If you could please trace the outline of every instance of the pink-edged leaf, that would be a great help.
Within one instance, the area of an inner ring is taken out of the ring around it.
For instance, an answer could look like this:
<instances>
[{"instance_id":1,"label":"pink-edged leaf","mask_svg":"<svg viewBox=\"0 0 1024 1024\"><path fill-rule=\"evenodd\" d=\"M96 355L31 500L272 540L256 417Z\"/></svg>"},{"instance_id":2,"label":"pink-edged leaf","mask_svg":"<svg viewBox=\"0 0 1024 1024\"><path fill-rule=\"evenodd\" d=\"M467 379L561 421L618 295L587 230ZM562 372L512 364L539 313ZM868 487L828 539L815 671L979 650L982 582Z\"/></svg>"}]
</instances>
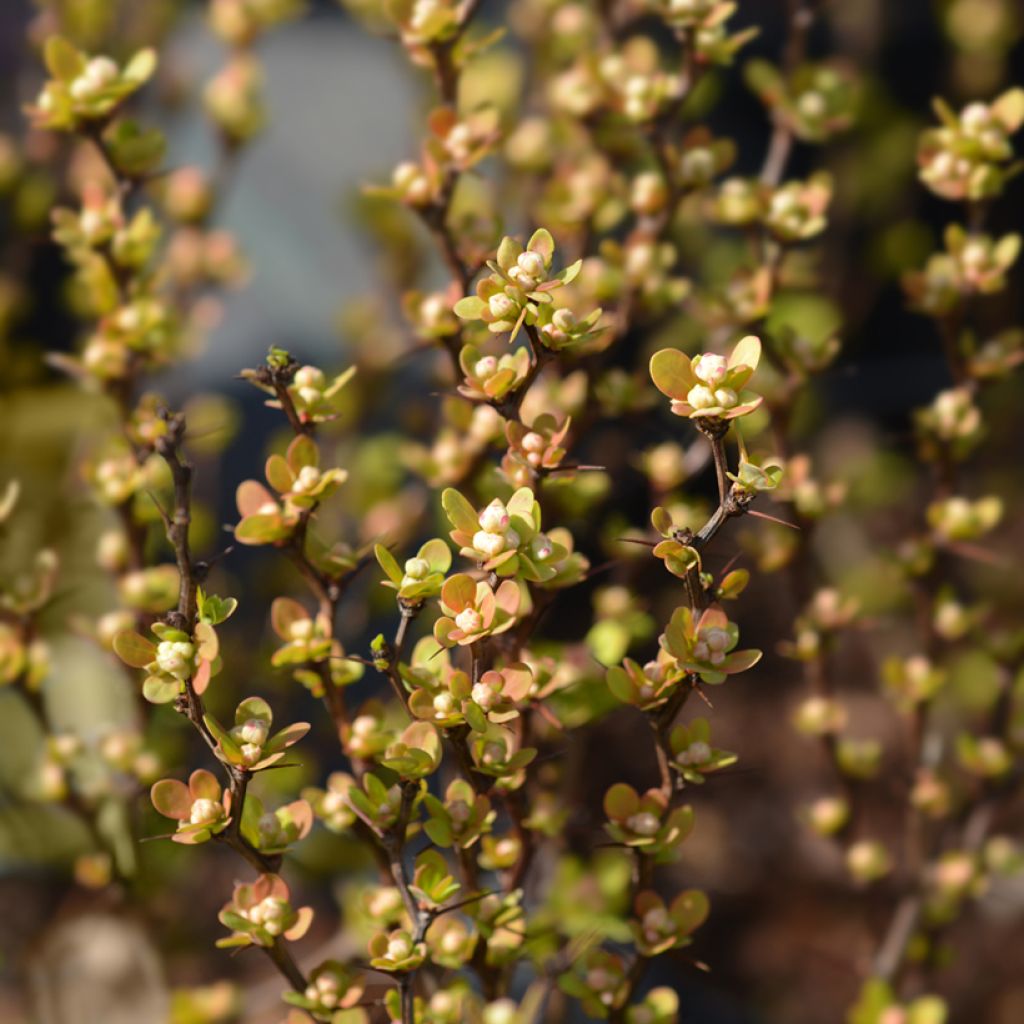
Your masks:
<instances>
[{"instance_id":1,"label":"pink-edged leaf","mask_svg":"<svg viewBox=\"0 0 1024 1024\"><path fill-rule=\"evenodd\" d=\"M255 515L268 503L276 506L275 498L262 484L253 480L242 481L236 492L236 503L240 514L244 517Z\"/></svg>"},{"instance_id":2,"label":"pink-edged leaf","mask_svg":"<svg viewBox=\"0 0 1024 1024\"><path fill-rule=\"evenodd\" d=\"M311 727L310 723L304 722L297 722L289 725L279 731L270 739L265 748L268 752L284 749L296 743L308 733Z\"/></svg>"},{"instance_id":3,"label":"pink-edged leaf","mask_svg":"<svg viewBox=\"0 0 1024 1024\"><path fill-rule=\"evenodd\" d=\"M212 663L208 660L202 659L192 679L192 688L198 695L202 695L207 689L211 680L212 670Z\"/></svg>"},{"instance_id":4,"label":"pink-edged leaf","mask_svg":"<svg viewBox=\"0 0 1024 1024\"><path fill-rule=\"evenodd\" d=\"M205 769L197 769L189 776L189 791L194 799L200 799L219 800L221 795L221 787L215 776Z\"/></svg>"},{"instance_id":5,"label":"pink-edged leaf","mask_svg":"<svg viewBox=\"0 0 1024 1024\"><path fill-rule=\"evenodd\" d=\"M729 356L728 367L732 369L741 366L745 366L755 370L761 358L762 347L760 339L753 335L748 335L741 339L734 348Z\"/></svg>"},{"instance_id":6,"label":"pink-edged leaf","mask_svg":"<svg viewBox=\"0 0 1024 1024\"><path fill-rule=\"evenodd\" d=\"M317 467L319 463L319 451L314 441L306 434L296 436L288 446L286 458L288 464L296 474L301 469L307 467Z\"/></svg>"},{"instance_id":7,"label":"pink-edged leaf","mask_svg":"<svg viewBox=\"0 0 1024 1024\"><path fill-rule=\"evenodd\" d=\"M689 357L677 349L663 349L653 355L650 361L650 374L656 388L668 397L682 402L696 382Z\"/></svg>"},{"instance_id":8,"label":"pink-edged leaf","mask_svg":"<svg viewBox=\"0 0 1024 1024\"><path fill-rule=\"evenodd\" d=\"M312 923L314 913L311 907L305 906L297 910L297 920L295 924L284 933L284 937L290 941L296 941L305 935Z\"/></svg>"},{"instance_id":9,"label":"pink-edged leaf","mask_svg":"<svg viewBox=\"0 0 1024 1024\"><path fill-rule=\"evenodd\" d=\"M286 597L278 597L273 601L271 609L271 622L274 630L282 639L291 641L292 637L291 629L297 623L307 621L311 617L304 607L296 600Z\"/></svg>"},{"instance_id":10,"label":"pink-edged leaf","mask_svg":"<svg viewBox=\"0 0 1024 1024\"><path fill-rule=\"evenodd\" d=\"M744 671L756 665L762 659L762 652L755 649L734 652L727 657L720 668L730 674Z\"/></svg>"},{"instance_id":11,"label":"pink-edged leaf","mask_svg":"<svg viewBox=\"0 0 1024 1024\"><path fill-rule=\"evenodd\" d=\"M176 820L188 820L191 810L192 800L189 790L181 781L174 779L163 779L153 784L150 791L151 801L154 807L161 815Z\"/></svg>"},{"instance_id":12,"label":"pink-edged leaf","mask_svg":"<svg viewBox=\"0 0 1024 1024\"><path fill-rule=\"evenodd\" d=\"M445 581L442 587L441 599L446 608L450 609L457 613L475 604L477 589L475 581L466 574L456 574Z\"/></svg>"}]
</instances>

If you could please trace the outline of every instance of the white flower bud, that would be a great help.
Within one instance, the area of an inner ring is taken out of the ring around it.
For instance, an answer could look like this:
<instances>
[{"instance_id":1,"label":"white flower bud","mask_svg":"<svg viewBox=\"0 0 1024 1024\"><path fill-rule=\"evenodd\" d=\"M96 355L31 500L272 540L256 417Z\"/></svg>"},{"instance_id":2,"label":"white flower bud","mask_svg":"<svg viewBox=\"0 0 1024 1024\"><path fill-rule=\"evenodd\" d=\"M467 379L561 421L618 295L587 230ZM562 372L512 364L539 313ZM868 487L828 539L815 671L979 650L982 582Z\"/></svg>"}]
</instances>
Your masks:
<instances>
[{"instance_id":1,"label":"white flower bud","mask_svg":"<svg viewBox=\"0 0 1024 1024\"><path fill-rule=\"evenodd\" d=\"M157 647L156 660L160 670L181 680L188 677L194 664L195 650L191 643L183 641L161 641Z\"/></svg>"},{"instance_id":2,"label":"white flower bud","mask_svg":"<svg viewBox=\"0 0 1024 1024\"><path fill-rule=\"evenodd\" d=\"M649 837L656 835L660 827L659 819L652 812L638 812L627 819L625 823L629 830L640 836Z\"/></svg>"},{"instance_id":3,"label":"white flower bud","mask_svg":"<svg viewBox=\"0 0 1024 1024\"><path fill-rule=\"evenodd\" d=\"M493 534L501 533L507 529L510 519L507 509L500 499L494 499L479 515L479 524L482 530Z\"/></svg>"},{"instance_id":4,"label":"white flower bud","mask_svg":"<svg viewBox=\"0 0 1024 1024\"><path fill-rule=\"evenodd\" d=\"M445 691L437 694L433 699L432 704L438 718L442 718L446 717L456 710L456 703L455 699L451 693Z\"/></svg>"},{"instance_id":5,"label":"white flower bud","mask_svg":"<svg viewBox=\"0 0 1024 1024\"><path fill-rule=\"evenodd\" d=\"M293 379L294 384L297 388L304 389L313 389L321 392L326 387L326 379L323 371L314 366L306 365L297 370Z\"/></svg>"},{"instance_id":6,"label":"white flower bud","mask_svg":"<svg viewBox=\"0 0 1024 1024\"><path fill-rule=\"evenodd\" d=\"M406 935L399 933L392 936L389 940L387 947L387 958L395 961L399 961L408 957L412 952L412 944L410 940Z\"/></svg>"},{"instance_id":7,"label":"white flower bud","mask_svg":"<svg viewBox=\"0 0 1024 1024\"><path fill-rule=\"evenodd\" d=\"M485 380L495 374L498 368L498 359L493 356L485 356L476 362L474 369L474 374L479 378ZM494 308L490 307L493 314Z\"/></svg>"},{"instance_id":8,"label":"white flower bud","mask_svg":"<svg viewBox=\"0 0 1024 1024\"><path fill-rule=\"evenodd\" d=\"M377 719L371 715L359 715L352 721L352 732L354 736L365 739L373 734L377 729Z\"/></svg>"},{"instance_id":9,"label":"white flower bud","mask_svg":"<svg viewBox=\"0 0 1024 1024\"><path fill-rule=\"evenodd\" d=\"M417 557L408 559L404 565L404 572L405 576L415 581L419 581L424 579L430 574L430 566L426 559Z\"/></svg>"},{"instance_id":10,"label":"white flower bud","mask_svg":"<svg viewBox=\"0 0 1024 1024\"><path fill-rule=\"evenodd\" d=\"M488 308L491 315L499 320L509 318L518 315L518 309L516 304L508 295L503 292L497 292L488 298Z\"/></svg>"},{"instance_id":11,"label":"white flower bud","mask_svg":"<svg viewBox=\"0 0 1024 1024\"><path fill-rule=\"evenodd\" d=\"M481 614L473 608L466 608L457 614L455 618L455 624L464 634L471 634L476 632L481 628L483 620Z\"/></svg>"},{"instance_id":12,"label":"white flower bud","mask_svg":"<svg viewBox=\"0 0 1024 1024\"><path fill-rule=\"evenodd\" d=\"M724 409L730 409L735 407L738 403L738 396L734 390L726 388L719 388L714 393L714 399L716 404Z\"/></svg>"},{"instance_id":13,"label":"white flower bud","mask_svg":"<svg viewBox=\"0 0 1024 1024\"><path fill-rule=\"evenodd\" d=\"M473 701L486 711L495 706L500 701L500 694L489 685L482 683L476 683L473 687L471 693L471 697Z\"/></svg>"},{"instance_id":14,"label":"white flower bud","mask_svg":"<svg viewBox=\"0 0 1024 1024\"><path fill-rule=\"evenodd\" d=\"M194 825L204 825L216 822L223 816L223 806L219 801L202 798L193 801L190 812L190 823Z\"/></svg>"},{"instance_id":15,"label":"white flower bud","mask_svg":"<svg viewBox=\"0 0 1024 1024\"><path fill-rule=\"evenodd\" d=\"M546 269L543 256L538 252L531 250L526 250L517 257L517 264L522 272L535 280L539 280L543 278Z\"/></svg>"},{"instance_id":16,"label":"white flower bud","mask_svg":"<svg viewBox=\"0 0 1024 1024\"><path fill-rule=\"evenodd\" d=\"M293 492L302 494L307 493L315 489L320 482L321 476L320 472L315 466L304 466L299 472L296 480L292 488Z\"/></svg>"},{"instance_id":17,"label":"white flower bud","mask_svg":"<svg viewBox=\"0 0 1024 1024\"><path fill-rule=\"evenodd\" d=\"M484 530L480 530L473 536L473 546L476 550L481 552L489 558L496 556L506 549L506 537L499 533L489 533Z\"/></svg>"},{"instance_id":18,"label":"white flower bud","mask_svg":"<svg viewBox=\"0 0 1024 1024\"><path fill-rule=\"evenodd\" d=\"M552 324L561 331L566 332L571 332L577 325L577 318L574 312L565 306L556 310L552 316Z\"/></svg>"},{"instance_id":19,"label":"white flower bud","mask_svg":"<svg viewBox=\"0 0 1024 1024\"><path fill-rule=\"evenodd\" d=\"M716 401L715 396L711 389L703 385L696 385L689 390L687 397L687 402L696 410L700 410L712 408L716 405Z\"/></svg>"},{"instance_id":20,"label":"white flower bud","mask_svg":"<svg viewBox=\"0 0 1024 1024\"><path fill-rule=\"evenodd\" d=\"M724 356L712 353L704 353L693 360L692 367L694 375L701 381L713 388L722 382L728 371L728 363Z\"/></svg>"}]
</instances>

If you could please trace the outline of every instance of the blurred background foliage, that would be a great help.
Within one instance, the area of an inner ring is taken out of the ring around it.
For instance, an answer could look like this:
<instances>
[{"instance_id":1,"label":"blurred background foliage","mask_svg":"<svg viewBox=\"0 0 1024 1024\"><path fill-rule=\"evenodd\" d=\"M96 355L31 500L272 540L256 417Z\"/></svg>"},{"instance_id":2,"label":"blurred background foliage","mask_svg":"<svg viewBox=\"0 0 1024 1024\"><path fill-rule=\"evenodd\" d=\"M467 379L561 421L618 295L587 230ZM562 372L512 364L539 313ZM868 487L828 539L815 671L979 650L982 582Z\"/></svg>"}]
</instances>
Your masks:
<instances>
[{"instance_id":1,"label":"blurred background foliage","mask_svg":"<svg viewBox=\"0 0 1024 1024\"><path fill-rule=\"evenodd\" d=\"M347 390L345 414L326 433L330 460L351 472L330 529L366 543L434 500L408 473L416 442L428 440L439 396L423 362L399 359L405 345L395 300L426 256L427 242L403 212L359 192L406 156L424 101L416 80L387 41L367 35L348 12L325 0L267 42L264 52L271 128L246 159L219 218L240 240L252 274L246 287L208 305L211 330L206 348L157 383L170 405L187 409L201 505L195 547L212 553L227 545L236 483L261 474L262 461L283 435L279 421L235 375L276 343L328 370L361 363L360 385ZM904 534L923 493L908 416L947 382L932 323L908 311L898 278L936 248L949 211L916 182L914 148L939 93L958 106L1024 77L1024 14L1016 0L859 0L828 5L828 22L813 29L812 49L841 54L862 76L862 98L855 127L825 152L836 185L824 251L826 290L789 296L784 318L810 338L829 338L840 324L844 351L795 411L798 430L829 478L847 486L847 504L816 535L814 545L835 584L857 599L876 629L846 638L838 662L858 733L885 739L893 724L868 697L882 652L912 653L896 613L904 598L881 551ZM6 0L0 9L0 480L22 482L21 508L2 540L0 575L16 574L39 547L56 548L62 564L60 590L40 622L54 660L42 694L56 725L80 735L109 734L137 722L136 697L121 670L69 625L114 606L113 587L92 556L109 516L90 501L78 468L115 424L110 408L47 366L44 353L73 351L78 335L66 268L49 234L49 209L67 193L55 137L25 131L21 108L39 86L37 42L55 22L79 45L123 58L144 43L159 42L165 60L145 113L167 132L172 165L212 159L209 138L193 97L218 58L198 4L172 0ZM812 1024L834 1020L858 986L848 951L863 943L863 916L877 924L889 909L884 896L838 895L820 864L832 854L794 828L795 811L808 794L808 747L787 724L799 690L797 667L774 651L791 614L773 576L756 577L744 614L744 638L768 653L757 681L715 697L716 740L743 757L698 803L702 826L685 849L684 871L713 893L714 911L698 947L712 973L681 978L659 965L652 980L682 985L688 1021ZM131 846L131 831L159 835L163 826L147 805L113 795L99 823L139 894L128 933L106 928L124 915L70 871L94 840L66 808L38 801L31 790L44 737L19 693L0 690L0 1020L28 1020L22 980L38 995L76 955L53 952L57 923L78 922L112 967L152 993L151 1016L118 1017L115 1006L75 1020L159 1020L173 1000L175 1022L232 1018L239 1008L229 988L166 993L228 977L247 981L246 1021L276 1020L277 985L254 960L213 954L216 914L234 867L218 850L196 854L164 842ZM647 501L636 459L662 435L644 416L584 438L579 455L609 467L556 496L556 505L595 564L624 558L611 538L646 521ZM280 721L313 717L311 696L271 675L265 610L272 595L295 590L293 573L278 561L238 549L216 569L211 589L243 598L239 614L222 631L232 686L211 695L215 713L244 685L273 694ZM950 967L968 1020L1012 1024L1024 1018L1024 987L1019 970L1024 891L1017 889L981 907L990 927L957 934L972 952ZM1020 450L1024 419L1019 382L1010 378L987 393L988 444L967 469L979 491L997 491L1010 511L998 537L999 551L1018 554L1024 544ZM708 81L706 100L713 132L737 140L739 173L755 173L770 132L762 108L737 73ZM609 781L646 775L629 731L597 722L570 756L589 769L576 794L579 807L593 806ZM297 853L298 870L308 882L341 878L334 893L350 926L359 915L338 868L359 858L346 841L318 829ZM530 71L512 36L473 68L472 92L513 107ZM363 651L391 604L368 573L346 604L346 645ZM989 702L995 670L982 653L967 652L951 666L950 712ZM678 239L684 264L712 280L733 268L737 239L695 230ZM261 787L291 794L332 770L333 745L322 730L294 769L261 777ZM1024 614L1024 578L1002 562L959 569L994 603ZM776 56L785 31L782 5L769 0L742 2L734 21L763 28L744 56ZM148 742L165 764L183 763L195 738L170 711L160 711ZM627 574L658 622L674 604L670 579L655 565ZM589 622L590 585L560 603L552 637L579 639ZM984 310L993 324L1021 323L1024 283L1019 262L1009 287ZM674 319L661 330L661 343L695 346L695 323ZM993 224L1020 225L1019 186L990 211ZM621 647L621 624L613 617L594 642ZM814 167L809 149L798 145L790 172L802 176ZM482 20L502 23L504 4L487 2ZM587 914L570 901L565 914Z\"/></svg>"}]
</instances>

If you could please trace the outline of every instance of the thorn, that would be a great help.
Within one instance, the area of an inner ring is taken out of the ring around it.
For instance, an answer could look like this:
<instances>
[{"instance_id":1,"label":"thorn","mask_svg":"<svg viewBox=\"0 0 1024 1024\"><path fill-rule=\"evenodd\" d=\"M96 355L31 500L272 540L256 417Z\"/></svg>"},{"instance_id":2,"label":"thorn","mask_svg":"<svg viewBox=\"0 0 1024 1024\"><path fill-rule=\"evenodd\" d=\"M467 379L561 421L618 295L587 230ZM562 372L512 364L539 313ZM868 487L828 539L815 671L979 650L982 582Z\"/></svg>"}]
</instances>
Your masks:
<instances>
[{"instance_id":1,"label":"thorn","mask_svg":"<svg viewBox=\"0 0 1024 1024\"><path fill-rule=\"evenodd\" d=\"M798 525L762 512L757 511L753 509L747 509L747 514L759 518L771 521L777 524L799 531L802 528Z\"/></svg>"}]
</instances>

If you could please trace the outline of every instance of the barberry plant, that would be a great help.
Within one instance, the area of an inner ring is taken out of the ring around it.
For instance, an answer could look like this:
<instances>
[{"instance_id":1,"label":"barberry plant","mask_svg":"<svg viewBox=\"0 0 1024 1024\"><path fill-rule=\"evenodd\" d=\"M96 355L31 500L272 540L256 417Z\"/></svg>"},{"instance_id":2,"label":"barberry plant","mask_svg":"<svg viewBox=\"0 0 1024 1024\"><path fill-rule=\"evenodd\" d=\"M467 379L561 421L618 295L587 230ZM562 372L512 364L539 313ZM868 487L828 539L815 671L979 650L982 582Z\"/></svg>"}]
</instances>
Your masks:
<instances>
[{"instance_id":1,"label":"barberry plant","mask_svg":"<svg viewBox=\"0 0 1024 1024\"><path fill-rule=\"evenodd\" d=\"M82 343L50 361L103 403L108 430L89 438L79 472L104 521L94 552L117 606L75 626L124 669L137 696L133 728L92 738L61 728L40 692L51 668L38 621L56 599L58 556L41 550L0 596L0 682L23 693L45 738L32 795L70 810L89 834L75 873L81 885L131 890L140 838L185 845L183 875L233 854L237 881L220 892L216 947L262 954L281 976L288 1023L531 1024L582 1015L623 1024L668 1024L692 1016L676 978L716 956L704 939L730 886L708 868L709 846L741 843L714 803L745 783L743 738L720 734L716 703L752 703L776 749L799 748L801 820L833 857L821 885L849 905L851 892L880 893L891 914L844 996L851 1024L942 1024L949 1008L931 979L947 932L994 878L1024 863L996 820L1019 793L1021 639L964 566L989 566L1006 503L969 469L986 442L988 393L1024 359L1020 331L992 328L979 306L1008 289L1021 240L984 223L990 204L1014 186L1024 93L1016 88L957 112L941 100L916 152L920 182L939 198L965 206L936 253L902 279L912 309L934 320L949 383L911 416L923 494L871 546L883 550L898 634L873 622L823 549L848 505L850 481L831 476L801 418L840 351L836 323L815 305L827 275L820 253L843 182L824 168L789 177L795 147L812 154L855 125L862 88L847 63L809 57L818 4L793 0L781 64L744 56L758 32L728 0L587 6L515 0L507 21L531 59L523 65L473 0L351 0L351 15L392 40L431 92L420 143L364 195L367 228L399 265L400 300L354 320L346 366L317 367L266 338L241 376L277 421L265 460L236 488L227 548L212 537L200 489L220 451L194 425L211 414L200 398L177 411L148 387L200 345L219 289L244 283L247 261L214 219L231 177L267 120L257 45L267 31L304 13L298 0L210 0L207 20L229 55L202 93L219 153L214 171L176 167L163 134L131 113L159 70L159 38L119 61L52 31L40 47L45 78L25 113L35 131L66 139L76 171L51 213L53 240L65 258ZM763 159L711 131L711 107L739 61L771 129ZM840 684L839 651L856 634L885 649L860 716ZM397 392L408 398L416 441L362 429ZM968 655L993 681L977 700L943 699ZM806 691L785 721L777 655L796 663ZM752 611L757 590L793 607L778 637ZM387 335L403 337L414 383L379 354ZM23 511L16 481L0 496L0 532ZM133 821L127 845L113 840L105 822L112 804ZM219 1019L186 993L177 1021ZM244 552L262 584L244 587L231 575ZM867 730L883 714L904 728ZM821 749L786 740L790 726ZM437 258L402 259L427 244ZM182 921L199 911L173 900Z\"/></svg>"}]
</instances>

